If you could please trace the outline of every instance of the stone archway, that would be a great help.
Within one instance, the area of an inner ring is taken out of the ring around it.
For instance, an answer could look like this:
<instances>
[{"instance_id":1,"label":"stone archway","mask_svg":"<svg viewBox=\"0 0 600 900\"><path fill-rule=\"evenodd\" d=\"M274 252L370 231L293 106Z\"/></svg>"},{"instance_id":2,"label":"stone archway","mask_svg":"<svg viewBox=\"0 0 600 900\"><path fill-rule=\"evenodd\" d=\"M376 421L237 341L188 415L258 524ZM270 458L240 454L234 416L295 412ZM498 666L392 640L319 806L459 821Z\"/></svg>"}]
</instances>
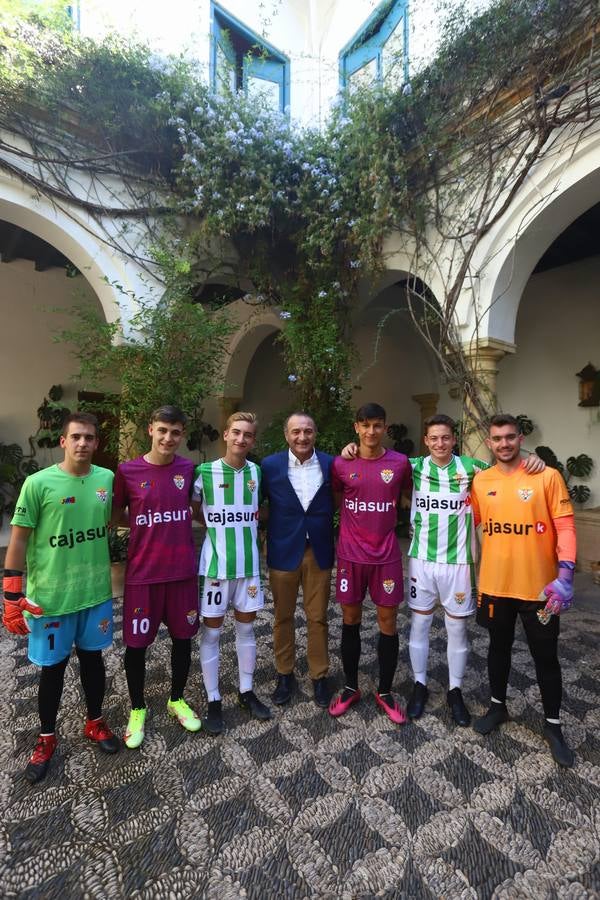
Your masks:
<instances>
[{"instance_id":1,"label":"stone archway","mask_svg":"<svg viewBox=\"0 0 600 900\"><path fill-rule=\"evenodd\" d=\"M375 285L364 286L360 303L354 315L352 338L360 357L352 372L353 386L353 401L356 406L368 401L380 402L386 410L389 423L401 423L407 426L416 451L420 451L424 419L438 410L453 416L459 415L459 405L452 386L445 382L433 352L418 333L407 305L405 284L411 273L405 270L389 268ZM431 292L423 285L423 290L436 302ZM415 300L415 312L420 304Z\"/></svg>"}]
</instances>

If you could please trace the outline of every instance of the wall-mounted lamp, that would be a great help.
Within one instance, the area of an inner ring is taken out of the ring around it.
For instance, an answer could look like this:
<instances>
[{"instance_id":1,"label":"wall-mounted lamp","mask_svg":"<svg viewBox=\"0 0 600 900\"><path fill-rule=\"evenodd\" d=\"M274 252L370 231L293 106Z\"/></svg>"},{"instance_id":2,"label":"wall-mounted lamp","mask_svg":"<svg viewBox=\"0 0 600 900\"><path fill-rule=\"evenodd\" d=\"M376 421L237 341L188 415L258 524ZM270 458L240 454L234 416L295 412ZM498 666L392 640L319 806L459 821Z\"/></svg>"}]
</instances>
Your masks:
<instances>
[{"instance_id":1,"label":"wall-mounted lamp","mask_svg":"<svg viewBox=\"0 0 600 900\"><path fill-rule=\"evenodd\" d=\"M579 406L584 407L600 406L600 371L590 362L579 372L575 375L580 379L579 386Z\"/></svg>"}]
</instances>

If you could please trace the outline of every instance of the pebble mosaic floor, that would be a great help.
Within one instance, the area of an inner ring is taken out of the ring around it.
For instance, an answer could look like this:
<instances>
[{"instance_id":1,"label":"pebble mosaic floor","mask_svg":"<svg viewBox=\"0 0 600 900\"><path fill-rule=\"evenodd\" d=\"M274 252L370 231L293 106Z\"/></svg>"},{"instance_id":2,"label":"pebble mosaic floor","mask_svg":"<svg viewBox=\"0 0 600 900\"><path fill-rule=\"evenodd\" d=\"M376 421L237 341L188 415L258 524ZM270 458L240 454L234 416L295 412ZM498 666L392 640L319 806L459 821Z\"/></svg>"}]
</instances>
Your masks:
<instances>
[{"instance_id":1,"label":"pebble mosaic floor","mask_svg":"<svg viewBox=\"0 0 600 900\"><path fill-rule=\"evenodd\" d=\"M515 646L509 705L513 720L486 738L453 726L446 704L445 643L442 617L437 612L432 630L430 701L421 721L397 728L377 710L372 695L377 670L374 613L366 604L361 671L362 701L339 721L315 707L304 663L298 665L300 688L291 704L265 723L253 722L236 705L236 661L232 624L224 630L222 673L226 733L218 738L187 734L166 714L170 643L163 634L148 654L147 699L151 713L143 748L103 757L82 736L83 715L76 662L69 663L59 727L59 745L46 780L31 788L21 776L37 732L36 669L28 663L24 643L2 634L0 641L0 746L3 763L0 778L0 896L20 898L142 898L146 900L310 898L531 898L581 900L600 897L600 623L591 610L568 613L563 623L564 731L577 756L575 768L566 772L555 765L540 734L542 716L533 668L521 631ZM112 727L122 733L128 713L119 629L119 639L107 658L108 684L105 712ZM487 708L486 635L473 624L471 662L463 693L475 715ZM259 620L256 694L267 700L273 686L271 638L273 608L269 602ZM408 616L400 613L401 659L394 687L406 702L410 689L407 646ZM332 679L338 685L342 678L338 654L341 622L337 608L331 608ZM187 699L202 710L198 660L195 654ZM297 615L300 658L306 646L303 618Z\"/></svg>"}]
</instances>

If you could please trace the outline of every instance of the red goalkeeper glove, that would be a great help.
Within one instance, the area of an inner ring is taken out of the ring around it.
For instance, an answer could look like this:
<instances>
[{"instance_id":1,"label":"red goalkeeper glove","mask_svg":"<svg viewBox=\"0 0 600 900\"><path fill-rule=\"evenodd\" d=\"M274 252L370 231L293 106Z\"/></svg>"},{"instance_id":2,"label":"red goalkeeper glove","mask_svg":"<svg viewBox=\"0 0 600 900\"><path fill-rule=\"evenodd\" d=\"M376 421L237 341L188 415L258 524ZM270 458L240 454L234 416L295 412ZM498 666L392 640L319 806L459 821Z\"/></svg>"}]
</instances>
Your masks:
<instances>
[{"instance_id":1,"label":"red goalkeeper glove","mask_svg":"<svg viewBox=\"0 0 600 900\"><path fill-rule=\"evenodd\" d=\"M43 615L43 609L27 599L23 592L23 575L22 571L5 569L3 578L4 608L2 621L8 631L14 634L26 635L30 632L23 616L23 610L37 616Z\"/></svg>"}]
</instances>

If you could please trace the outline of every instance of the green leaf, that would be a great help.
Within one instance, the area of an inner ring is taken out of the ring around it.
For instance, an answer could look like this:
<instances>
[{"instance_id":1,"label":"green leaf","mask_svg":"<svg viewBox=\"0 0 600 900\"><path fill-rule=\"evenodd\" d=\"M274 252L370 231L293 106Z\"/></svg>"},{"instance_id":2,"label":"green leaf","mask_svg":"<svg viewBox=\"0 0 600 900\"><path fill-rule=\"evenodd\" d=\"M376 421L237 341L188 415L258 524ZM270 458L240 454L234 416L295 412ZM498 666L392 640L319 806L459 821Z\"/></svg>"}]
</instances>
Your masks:
<instances>
[{"instance_id":1,"label":"green leaf","mask_svg":"<svg viewBox=\"0 0 600 900\"><path fill-rule=\"evenodd\" d=\"M566 466L569 473L574 476L580 478L586 478L590 476L594 464L592 459L586 454L582 453L576 457L572 456L567 459Z\"/></svg>"},{"instance_id":2,"label":"green leaf","mask_svg":"<svg viewBox=\"0 0 600 900\"><path fill-rule=\"evenodd\" d=\"M591 495L591 489L586 485L575 485L569 489L569 495L573 501L579 504L583 504L587 502Z\"/></svg>"}]
</instances>

